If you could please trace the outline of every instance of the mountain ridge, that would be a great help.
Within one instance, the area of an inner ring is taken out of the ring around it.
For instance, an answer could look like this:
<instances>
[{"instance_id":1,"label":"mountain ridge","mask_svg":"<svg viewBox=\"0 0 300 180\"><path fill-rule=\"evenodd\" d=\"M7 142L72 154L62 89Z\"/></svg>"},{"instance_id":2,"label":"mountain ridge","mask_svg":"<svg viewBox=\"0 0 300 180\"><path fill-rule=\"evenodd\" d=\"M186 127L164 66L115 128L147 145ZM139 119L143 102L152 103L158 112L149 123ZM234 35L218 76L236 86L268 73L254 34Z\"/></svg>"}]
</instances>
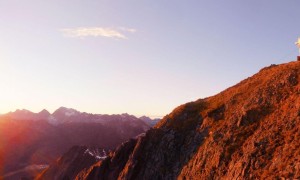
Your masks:
<instances>
[{"instance_id":1,"label":"mountain ridge","mask_svg":"<svg viewBox=\"0 0 300 180\"><path fill-rule=\"evenodd\" d=\"M61 106L52 113L51 114L48 110L44 109L39 112L35 113L29 110L25 109L18 109L13 112L5 113L7 114L2 114L0 115L0 119L23 120L48 120L46 121L53 125L57 125L62 123L79 122L94 122L105 123L105 121L111 117L114 117L120 119L124 118L127 119L140 119L144 122L151 127L155 125L160 119L153 119L153 120L146 116L141 116L143 117L137 118L136 116L128 114L129 113L115 114L96 114L84 112L81 112L75 109L62 106ZM148 120L149 118L151 121L150 123ZM144 120L147 119L146 121Z\"/></svg>"},{"instance_id":2,"label":"mountain ridge","mask_svg":"<svg viewBox=\"0 0 300 180\"><path fill-rule=\"evenodd\" d=\"M106 160L92 166L93 170L81 173L76 179L108 179L112 177L116 179L261 179L300 178L300 105L300 87L299 83L300 61L274 65L261 69L258 73L223 91L216 95L181 105L175 109L144 135L135 140L126 143L113 154L109 155ZM121 159L117 164L112 161L117 156L124 156L127 154L127 158Z\"/></svg>"}]
</instances>

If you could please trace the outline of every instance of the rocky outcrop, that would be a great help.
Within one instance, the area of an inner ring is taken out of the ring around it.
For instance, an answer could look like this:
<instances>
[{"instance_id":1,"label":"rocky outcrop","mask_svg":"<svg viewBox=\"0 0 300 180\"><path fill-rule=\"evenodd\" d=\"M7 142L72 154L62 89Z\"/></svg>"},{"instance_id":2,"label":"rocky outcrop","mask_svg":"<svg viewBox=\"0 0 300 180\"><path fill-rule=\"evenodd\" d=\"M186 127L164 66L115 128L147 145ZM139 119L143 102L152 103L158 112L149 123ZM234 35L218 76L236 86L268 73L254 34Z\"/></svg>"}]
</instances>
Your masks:
<instances>
[{"instance_id":1,"label":"rocky outcrop","mask_svg":"<svg viewBox=\"0 0 300 180\"><path fill-rule=\"evenodd\" d=\"M95 163L102 160L106 158L106 153L104 149L94 148L90 148L82 146L74 146L66 153L53 164L48 168L40 175L35 179L39 180L46 179L53 180L70 179L75 179L75 178L79 172L89 167Z\"/></svg>"},{"instance_id":2,"label":"rocky outcrop","mask_svg":"<svg viewBox=\"0 0 300 180\"><path fill-rule=\"evenodd\" d=\"M285 64L271 66L263 69L257 74L214 96L181 105L170 114L164 117L154 128L149 130L144 136L138 138L135 143L128 143L135 146L123 146L102 162L92 166L92 170L81 173L80 179L176 179L278 179L282 178L293 179L300 179L300 85L299 81L300 71L300 62L292 62ZM115 163L114 159L121 156L125 156Z\"/></svg>"},{"instance_id":3,"label":"rocky outcrop","mask_svg":"<svg viewBox=\"0 0 300 180\"><path fill-rule=\"evenodd\" d=\"M122 171L130 157L130 155L137 143L137 139L132 139L127 142L122 144L118 149L107 158L104 160L99 162L91 167L86 171L81 172L76 178L77 180L86 179L117 179L119 175Z\"/></svg>"}]
</instances>

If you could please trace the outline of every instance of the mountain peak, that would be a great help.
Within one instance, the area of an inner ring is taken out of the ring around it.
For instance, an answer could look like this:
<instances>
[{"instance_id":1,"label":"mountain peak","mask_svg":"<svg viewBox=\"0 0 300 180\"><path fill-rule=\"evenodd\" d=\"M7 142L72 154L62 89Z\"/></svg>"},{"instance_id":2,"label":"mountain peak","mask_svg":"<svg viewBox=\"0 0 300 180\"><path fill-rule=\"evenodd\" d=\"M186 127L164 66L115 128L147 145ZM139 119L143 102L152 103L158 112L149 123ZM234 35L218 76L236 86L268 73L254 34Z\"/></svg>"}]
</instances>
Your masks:
<instances>
[{"instance_id":1,"label":"mountain peak","mask_svg":"<svg viewBox=\"0 0 300 180\"><path fill-rule=\"evenodd\" d=\"M60 107L55 111L77 111L78 113L78 111L72 108L69 108L62 106Z\"/></svg>"},{"instance_id":2,"label":"mountain peak","mask_svg":"<svg viewBox=\"0 0 300 180\"><path fill-rule=\"evenodd\" d=\"M15 112L12 113L22 113L27 114L34 113L26 109L16 109Z\"/></svg>"},{"instance_id":3,"label":"mountain peak","mask_svg":"<svg viewBox=\"0 0 300 180\"><path fill-rule=\"evenodd\" d=\"M139 117L139 119L146 121L150 121L153 120L149 117L144 115L144 116Z\"/></svg>"},{"instance_id":4,"label":"mountain peak","mask_svg":"<svg viewBox=\"0 0 300 180\"><path fill-rule=\"evenodd\" d=\"M71 108L61 107L57 109L53 114L53 116L64 116L68 117L80 114L80 112L76 110Z\"/></svg>"},{"instance_id":5,"label":"mountain peak","mask_svg":"<svg viewBox=\"0 0 300 180\"><path fill-rule=\"evenodd\" d=\"M158 119L151 119L150 117L144 116L142 116L138 119L140 119L150 126L151 127L155 126L160 120L161 119L156 118Z\"/></svg>"},{"instance_id":6,"label":"mountain peak","mask_svg":"<svg viewBox=\"0 0 300 180\"><path fill-rule=\"evenodd\" d=\"M37 114L42 115L44 115L49 116L50 114L48 110L44 109Z\"/></svg>"}]
</instances>

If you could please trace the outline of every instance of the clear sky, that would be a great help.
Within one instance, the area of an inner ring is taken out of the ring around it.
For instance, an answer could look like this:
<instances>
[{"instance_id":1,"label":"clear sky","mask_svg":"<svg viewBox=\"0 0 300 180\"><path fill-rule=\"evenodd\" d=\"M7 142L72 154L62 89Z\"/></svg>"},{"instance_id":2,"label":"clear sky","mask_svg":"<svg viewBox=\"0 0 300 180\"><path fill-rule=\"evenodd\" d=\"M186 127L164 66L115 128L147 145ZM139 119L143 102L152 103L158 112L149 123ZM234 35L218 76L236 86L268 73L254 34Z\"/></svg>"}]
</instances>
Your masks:
<instances>
[{"instance_id":1,"label":"clear sky","mask_svg":"<svg viewBox=\"0 0 300 180\"><path fill-rule=\"evenodd\" d=\"M28 109L36 113L45 108L51 112L61 106L71 107L85 112L116 114L125 112L136 115L163 116L180 104L213 95L255 73L266 65L282 63L296 59L297 49L294 43L300 35L299 10L300 0L253 0L249 1L233 0L220 1L212 0L73 0L0 0L0 114L17 109Z\"/></svg>"}]
</instances>

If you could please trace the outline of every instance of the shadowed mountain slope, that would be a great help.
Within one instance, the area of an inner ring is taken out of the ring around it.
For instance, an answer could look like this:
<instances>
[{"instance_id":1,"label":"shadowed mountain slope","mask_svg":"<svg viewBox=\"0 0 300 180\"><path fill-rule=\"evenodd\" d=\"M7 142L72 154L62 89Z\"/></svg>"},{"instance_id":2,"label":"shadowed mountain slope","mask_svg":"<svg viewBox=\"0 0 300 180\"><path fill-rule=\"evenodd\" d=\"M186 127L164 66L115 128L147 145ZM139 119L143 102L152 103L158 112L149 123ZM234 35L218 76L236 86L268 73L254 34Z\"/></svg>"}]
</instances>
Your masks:
<instances>
[{"instance_id":1,"label":"shadowed mountain slope","mask_svg":"<svg viewBox=\"0 0 300 180\"><path fill-rule=\"evenodd\" d=\"M106 152L104 149L96 148L90 148L82 146L74 146L66 153L48 168L38 177L35 179L53 179L51 180L60 179L74 179L79 172L86 168L103 159L107 156Z\"/></svg>"}]
</instances>

